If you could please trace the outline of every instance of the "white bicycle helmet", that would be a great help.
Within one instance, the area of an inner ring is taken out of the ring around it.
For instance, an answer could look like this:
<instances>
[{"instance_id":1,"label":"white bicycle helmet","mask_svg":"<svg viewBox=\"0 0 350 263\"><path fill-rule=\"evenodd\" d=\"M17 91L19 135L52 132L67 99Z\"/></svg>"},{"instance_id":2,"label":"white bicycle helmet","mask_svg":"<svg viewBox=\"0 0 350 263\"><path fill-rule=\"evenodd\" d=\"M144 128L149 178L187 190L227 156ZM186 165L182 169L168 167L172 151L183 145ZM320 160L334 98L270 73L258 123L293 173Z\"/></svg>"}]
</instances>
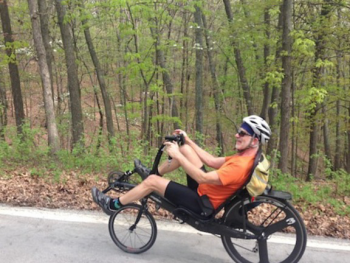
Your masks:
<instances>
[{"instance_id":1,"label":"white bicycle helmet","mask_svg":"<svg viewBox=\"0 0 350 263\"><path fill-rule=\"evenodd\" d=\"M251 115L249 116L244 118L243 121L244 122L248 124L253 130L254 132L257 136L259 140L262 144L266 144L267 142L270 138L271 134L271 130L269 126L265 120L259 116L255 115Z\"/></svg>"}]
</instances>

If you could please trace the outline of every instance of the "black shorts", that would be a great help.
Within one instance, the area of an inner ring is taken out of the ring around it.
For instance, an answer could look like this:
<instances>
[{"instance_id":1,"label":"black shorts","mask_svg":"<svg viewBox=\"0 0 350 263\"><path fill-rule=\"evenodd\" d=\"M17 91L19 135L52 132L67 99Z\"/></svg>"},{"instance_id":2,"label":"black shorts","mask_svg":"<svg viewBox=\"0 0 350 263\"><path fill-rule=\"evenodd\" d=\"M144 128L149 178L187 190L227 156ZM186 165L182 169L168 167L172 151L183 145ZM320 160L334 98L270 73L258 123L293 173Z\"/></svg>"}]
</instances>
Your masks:
<instances>
[{"instance_id":1,"label":"black shorts","mask_svg":"<svg viewBox=\"0 0 350 263\"><path fill-rule=\"evenodd\" d=\"M187 186L191 189L197 191L198 185L198 183L191 177L187 174L186 173L187 181ZM205 167L206 166L201 166L203 167L199 168L205 172L207 172L207 171Z\"/></svg>"},{"instance_id":2,"label":"black shorts","mask_svg":"<svg viewBox=\"0 0 350 263\"><path fill-rule=\"evenodd\" d=\"M202 212L201 205L201 200L199 194L197 193L198 183L192 178L188 175L186 175L187 177L187 182L188 186L187 187L181 184L175 183L177 182L170 181L165 191L165 198L177 205L182 206L194 212L199 214ZM200 168L206 172L206 170L204 166Z\"/></svg>"},{"instance_id":3,"label":"black shorts","mask_svg":"<svg viewBox=\"0 0 350 263\"><path fill-rule=\"evenodd\" d=\"M165 191L164 197L176 205L178 205L186 208L196 213L200 214L202 211L200 203L201 202L199 194L195 191L184 185L171 181L170 181Z\"/></svg>"}]
</instances>

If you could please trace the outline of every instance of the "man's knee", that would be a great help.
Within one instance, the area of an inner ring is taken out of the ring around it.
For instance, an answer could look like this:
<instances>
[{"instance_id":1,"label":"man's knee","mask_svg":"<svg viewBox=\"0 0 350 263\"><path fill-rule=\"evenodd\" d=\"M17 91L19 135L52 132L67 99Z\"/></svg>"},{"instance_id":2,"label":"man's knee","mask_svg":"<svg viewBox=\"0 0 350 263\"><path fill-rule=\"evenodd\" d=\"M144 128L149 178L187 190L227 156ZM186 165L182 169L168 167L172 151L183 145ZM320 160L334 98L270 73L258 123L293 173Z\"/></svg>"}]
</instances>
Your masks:
<instances>
[{"instance_id":1,"label":"man's knee","mask_svg":"<svg viewBox=\"0 0 350 263\"><path fill-rule=\"evenodd\" d=\"M180 147L180 150L183 155L193 164L198 167L201 167L203 164L196 152L195 152L193 148L186 144L184 144L184 145Z\"/></svg>"},{"instance_id":2,"label":"man's knee","mask_svg":"<svg viewBox=\"0 0 350 263\"><path fill-rule=\"evenodd\" d=\"M188 146L190 145L185 144L180 147L180 152L186 156L188 154L196 154L192 148L193 147Z\"/></svg>"},{"instance_id":3,"label":"man's knee","mask_svg":"<svg viewBox=\"0 0 350 263\"><path fill-rule=\"evenodd\" d=\"M149 175L143 182L146 188L151 189L149 190L155 191L163 195L164 195L165 190L169 182L169 180L154 174L153 175Z\"/></svg>"},{"instance_id":4,"label":"man's knee","mask_svg":"<svg viewBox=\"0 0 350 263\"><path fill-rule=\"evenodd\" d=\"M160 176L152 174L148 176L143 182L147 187L153 190L155 187L156 186L158 185Z\"/></svg>"}]
</instances>

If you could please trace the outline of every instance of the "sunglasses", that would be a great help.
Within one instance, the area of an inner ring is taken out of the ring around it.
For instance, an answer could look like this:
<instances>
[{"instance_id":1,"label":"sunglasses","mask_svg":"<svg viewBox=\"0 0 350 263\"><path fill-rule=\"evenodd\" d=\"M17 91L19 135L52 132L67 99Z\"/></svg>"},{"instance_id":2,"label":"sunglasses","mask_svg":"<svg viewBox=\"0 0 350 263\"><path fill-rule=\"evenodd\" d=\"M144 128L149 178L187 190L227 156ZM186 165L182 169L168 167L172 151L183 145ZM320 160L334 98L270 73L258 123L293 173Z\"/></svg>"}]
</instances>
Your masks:
<instances>
[{"instance_id":1,"label":"sunglasses","mask_svg":"<svg viewBox=\"0 0 350 263\"><path fill-rule=\"evenodd\" d=\"M251 136L251 135L244 131L240 129L237 131L237 135L238 133L239 137L250 136Z\"/></svg>"}]
</instances>

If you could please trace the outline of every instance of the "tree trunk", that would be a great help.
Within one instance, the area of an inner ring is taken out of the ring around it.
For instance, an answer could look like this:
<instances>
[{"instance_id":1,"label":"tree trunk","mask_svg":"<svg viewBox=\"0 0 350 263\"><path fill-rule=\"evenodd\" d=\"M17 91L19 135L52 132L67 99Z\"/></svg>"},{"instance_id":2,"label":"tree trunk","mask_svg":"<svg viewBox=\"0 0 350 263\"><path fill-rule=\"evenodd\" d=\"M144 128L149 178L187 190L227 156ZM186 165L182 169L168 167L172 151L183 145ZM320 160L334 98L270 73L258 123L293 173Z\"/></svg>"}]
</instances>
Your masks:
<instances>
[{"instance_id":1,"label":"tree trunk","mask_svg":"<svg viewBox=\"0 0 350 263\"><path fill-rule=\"evenodd\" d=\"M322 113L324 117L323 130L324 147L325 151L325 156L330 162L331 165L331 158L332 154L331 153L331 149L329 140L330 136L329 131L329 123L327 115L327 108L326 103L322 103ZM341 151L341 147L337 148L337 150Z\"/></svg>"},{"instance_id":2,"label":"tree trunk","mask_svg":"<svg viewBox=\"0 0 350 263\"><path fill-rule=\"evenodd\" d=\"M290 117L291 111L290 107L291 103L292 72L291 58L292 40L290 33L292 29L292 10L293 0L283 0L283 25L282 46L282 50L284 54L282 58L282 65L284 76L282 83L281 115L280 138L280 142L279 149L281 156L280 161L278 166L282 173L288 173L288 160L289 144L290 122Z\"/></svg>"},{"instance_id":3,"label":"tree trunk","mask_svg":"<svg viewBox=\"0 0 350 263\"><path fill-rule=\"evenodd\" d=\"M348 129L347 134L347 149L346 164L347 162L346 169L347 173L350 174L350 129ZM348 127L350 127L350 104L349 102L348 109Z\"/></svg>"},{"instance_id":4,"label":"tree trunk","mask_svg":"<svg viewBox=\"0 0 350 263\"><path fill-rule=\"evenodd\" d=\"M171 111L171 117L175 117L177 118L179 117L177 105L176 98L175 96L172 96L174 91L173 85L169 74L169 70L167 69L163 50L162 51L160 40L160 34L157 21L155 21L155 28L150 28L153 39L154 39L156 52L157 62L162 70L161 70L163 82L165 86L167 94L169 95L169 104ZM179 123L178 121L174 121L173 125L174 129L178 129L180 128Z\"/></svg>"},{"instance_id":5,"label":"tree trunk","mask_svg":"<svg viewBox=\"0 0 350 263\"><path fill-rule=\"evenodd\" d=\"M231 31L233 36L232 39L232 43L231 41L234 50L234 54L237 67L239 75L240 82L242 87L245 100L247 109L248 115L252 115L254 113L253 111L251 95L250 91L250 87L247 80L246 75L246 70L241 56L241 52L238 45L234 39L235 39L235 34L232 29ZM226 14L229 21L230 26L232 26L233 16L231 8L231 5L229 0L223 0L225 7Z\"/></svg>"},{"instance_id":6,"label":"tree trunk","mask_svg":"<svg viewBox=\"0 0 350 263\"><path fill-rule=\"evenodd\" d=\"M20 136L22 133L22 126L25 120L24 110L23 103L21 88L19 72L17 64L16 55L13 45L14 40L12 34L11 24L8 7L7 0L2 0L0 3L0 15L2 27L6 49L6 55L10 58L8 64L11 83L12 95L14 103L15 117L16 122L17 132Z\"/></svg>"},{"instance_id":7,"label":"tree trunk","mask_svg":"<svg viewBox=\"0 0 350 263\"><path fill-rule=\"evenodd\" d=\"M151 124L148 123L149 118L148 117L147 102L148 98L149 84L151 80L151 79L147 81L146 76L146 75L141 67L140 70L140 74L142 78L145 88L143 94L144 92L143 102L142 100L143 106L143 114L142 123L141 138L146 140L151 138L146 138L147 134L147 126ZM132 11L130 6L128 2L126 2L128 8L129 14L129 18L133 28L134 32L133 37L135 49L135 53L138 54L139 50L138 35L136 34L137 30ZM141 64L140 58L137 56L136 60L139 65Z\"/></svg>"},{"instance_id":8,"label":"tree trunk","mask_svg":"<svg viewBox=\"0 0 350 263\"><path fill-rule=\"evenodd\" d=\"M99 60L95 51L95 49L92 40L88 23L87 19L83 18L82 23L84 30L85 39L89 50L90 55L94 65L101 92L104 104L105 109L106 117L107 128L109 141L115 136L114 131L113 118L112 113L112 109L110 99L110 97L108 93L107 88ZM83 11L83 7L81 7L82 9ZM85 17L83 13L83 17Z\"/></svg>"},{"instance_id":9,"label":"tree trunk","mask_svg":"<svg viewBox=\"0 0 350 263\"><path fill-rule=\"evenodd\" d=\"M43 41L46 53L46 58L50 76L52 96L53 101L55 96L54 97L53 79L54 75L53 74L53 65L52 67L54 57L53 56L53 52L52 48L50 44L49 20L49 9L47 6L47 0L37 0L38 4L38 8L40 17L40 21L41 31Z\"/></svg>"},{"instance_id":10,"label":"tree trunk","mask_svg":"<svg viewBox=\"0 0 350 263\"><path fill-rule=\"evenodd\" d=\"M49 68L47 64L47 58L40 27L40 22L38 14L38 6L36 0L28 0L29 9L31 18L33 35L34 43L38 57L39 61L40 74L43 88L44 108L45 106L46 119L48 134L48 146L49 144L51 154L54 155L60 150L60 144L55 115L54 106L52 95L51 83L51 77L49 72Z\"/></svg>"},{"instance_id":11,"label":"tree trunk","mask_svg":"<svg viewBox=\"0 0 350 263\"><path fill-rule=\"evenodd\" d=\"M202 16L202 12L200 7L196 5L194 15L194 22L196 23L195 36L196 59L195 66L196 74L195 87L195 114L196 130L199 134L203 134L203 29ZM200 145L198 138L197 137L197 141Z\"/></svg>"},{"instance_id":12,"label":"tree trunk","mask_svg":"<svg viewBox=\"0 0 350 263\"><path fill-rule=\"evenodd\" d=\"M180 87L180 91L182 95L182 97L180 97L180 119L185 122L185 129L187 129L187 107L185 107L186 102L187 100L186 85L188 78L188 52L189 54L188 45L188 17L187 12L183 12L183 28L184 28L182 44L183 45L182 54L181 76Z\"/></svg>"},{"instance_id":13,"label":"tree trunk","mask_svg":"<svg viewBox=\"0 0 350 263\"><path fill-rule=\"evenodd\" d=\"M271 161L271 165L274 166L274 161L276 160L275 155L276 157L276 151L278 144L279 133L278 132L278 125L277 118L280 107L280 93L279 89L275 85L272 89L271 100L271 102L268 110L269 122L272 131L272 135L269 141L267 149L267 154L272 156L273 154L274 156ZM282 32L283 18L282 16L283 12L283 4L280 5L280 10L277 28L278 32ZM281 51L281 46L279 42L278 41L275 56L275 62L278 66L279 63Z\"/></svg>"},{"instance_id":14,"label":"tree trunk","mask_svg":"<svg viewBox=\"0 0 350 263\"><path fill-rule=\"evenodd\" d=\"M267 69L269 67L268 62L268 58L270 55L270 45L267 43L270 38L270 17L269 10L265 8L264 17L264 23L266 27L265 32L266 38L267 40L264 45L264 67ZM261 109L260 116L265 119L267 119L269 106L271 97L271 91L268 81L264 83L263 93L264 95L263 100L263 104Z\"/></svg>"},{"instance_id":15,"label":"tree trunk","mask_svg":"<svg viewBox=\"0 0 350 263\"><path fill-rule=\"evenodd\" d=\"M346 149L346 147L341 147L341 141L343 136L341 136L340 125L341 104L341 100L339 97L336 101L336 122L335 127L336 125L335 138L336 142L335 143L335 148L333 164L333 169L336 171L343 167L341 167L341 153L340 148ZM336 54L336 80L337 86L340 90L342 89L341 80L341 74L342 58L344 55L342 51L342 40L339 39ZM337 11L337 25L338 23L339 25L342 20L340 9L340 8Z\"/></svg>"},{"instance_id":16,"label":"tree trunk","mask_svg":"<svg viewBox=\"0 0 350 263\"><path fill-rule=\"evenodd\" d=\"M4 79L3 76L2 72L0 70L0 139L5 139L4 130L7 125L7 109L8 107L6 95L6 90L3 84L2 80Z\"/></svg>"},{"instance_id":17,"label":"tree trunk","mask_svg":"<svg viewBox=\"0 0 350 263\"><path fill-rule=\"evenodd\" d=\"M62 5L63 0L55 0L58 19L58 23L60 28L65 55L67 71L68 79L68 84L70 99L70 104L72 119L72 124L73 148L79 144L84 145L83 139L83 135L84 131L82 109L81 105L80 88L78 76L78 71L76 63L76 58L74 50L74 45L69 24L63 20L66 13L66 9L64 5Z\"/></svg>"},{"instance_id":18,"label":"tree trunk","mask_svg":"<svg viewBox=\"0 0 350 263\"><path fill-rule=\"evenodd\" d=\"M212 47L210 43L210 39L207 33L208 31L206 19L205 15L203 13L202 17L204 33L205 36L207 53L210 72L212 81L214 98L215 107L216 125L216 138L220 151L219 155L223 157L224 151L224 145L223 140L222 129L220 121L220 117L222 112L222 101L220 101L220 89L218 79L217 81L216 69L213 58L212 53Z\"/></svg>"},{"instance_id":19,"label":"tree trunk","mask_svg":"<svg viewBox=\"0 0 350 263\"><path fill-rule=\"evenodd\" d=\"M318 102L315 108L310 110L309 116L310 124L310 137L309 148L310 146L309 155L309 162L307 176L306 180L311 181L312 177L316 176L317 170L317 163L318 159L317 154L318 129L317 113L321 106ZM316 67L316 63L320 60L324 61L325 49L325 40L322 26L319 24L319 30L317 30L316 40L315 47L315 65L313 69L313 81L312 86L318 89L320 85L320 80L322 73L322 67ZM331 10L331 6L329 4L331 0L324 0L321 11L320 18L321 23L328 26L326 19L329 14Z\"/></svg>"}]
</instances>

